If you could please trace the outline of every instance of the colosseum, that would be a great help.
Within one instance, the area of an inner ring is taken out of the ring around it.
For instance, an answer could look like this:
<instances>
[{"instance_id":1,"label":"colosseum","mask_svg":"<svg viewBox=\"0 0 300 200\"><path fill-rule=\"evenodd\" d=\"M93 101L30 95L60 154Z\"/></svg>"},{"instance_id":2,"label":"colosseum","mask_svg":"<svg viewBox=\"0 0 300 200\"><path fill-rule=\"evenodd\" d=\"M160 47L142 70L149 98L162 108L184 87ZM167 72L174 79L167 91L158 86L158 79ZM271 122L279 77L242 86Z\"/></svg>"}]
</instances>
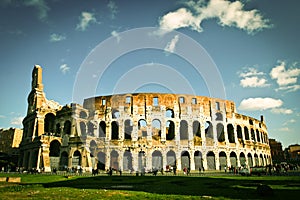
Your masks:
<instances>
[{"instance_id":1,"label":"colosseum","mask_svg":"<svg viewBox=\"0 0 300 200\"><path fill-rule=\"evenodd\" d=\"M232 101L202 96L158 93L136 93L101 96L85 99L82 105L72 103L68 105L62 106L51 100L47 100L43 91L42 76L42 67L35 65L32 74L32 89L28 97L28 107L27 116L23 119L24 132L20 148L20 155L19 165L26 169L39 168L49 172L55 168L59 170L76 169L80 168L85 171L92 171L92 169L106 170L110 168L125 171L150 171L154 169L165 170L172 168L179 170L186 168L192 170L221 170L227 167L240 167L263 166L271 164L271 156L266 125L263 116L259 119L237 113L234 101Z\"/></svg>"}]
</instances>

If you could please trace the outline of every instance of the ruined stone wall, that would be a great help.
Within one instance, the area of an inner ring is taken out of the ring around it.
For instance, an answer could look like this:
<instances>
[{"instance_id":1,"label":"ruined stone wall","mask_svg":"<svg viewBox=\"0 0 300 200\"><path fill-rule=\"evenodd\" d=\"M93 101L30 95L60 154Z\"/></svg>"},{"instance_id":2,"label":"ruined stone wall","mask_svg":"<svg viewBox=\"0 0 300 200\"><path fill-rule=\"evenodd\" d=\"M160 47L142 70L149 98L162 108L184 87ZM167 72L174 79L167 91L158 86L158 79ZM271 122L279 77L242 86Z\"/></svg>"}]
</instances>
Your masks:
<instances>
[{"instance_id":1,"label":"ruined stone wall","mask_svg":"<svg viewBox=\"0 0 300 200\"><path fill-rule=\"evenodd\" d=\"M108 96L103 96L94 98L86 99L83 106L85 110L81 110L81 112L86 112L87 119L81 121L79 116L79 121L86 123L87 129L87 136L85 140L87 144L92 143L96 144L97 148L92 155L97 158L97 154L105 155L105 167L117 167L121 168L124 163L124 154L129 154L132 158L132 168L135 170L140 170L144 167L149 170L159 167L165 168L168 165L175 165L174 161L168 160L168 155L175 154L175 159L178 170L188 166L193 170L197 170L199 167L210 170L223 168L225 166L244 166L265 165L270 164L271 160L266 126L263 119L259 120L236 113L235 103L231 101L199 96L185 95L150 93L140 93L136 94L128 94ZM153 162L153 160L159 160L159 164ZM170 128L170 121L175 126ZM249 137L245 137L246 132L248 132ZM94 127L89 130L89 126ZM171 134L170 129L174 129ZM174 137L169 137L172 133Z\"/></svg>"},{"instance_id":2,"label":"ruined stone wall","mask_svg":"<svg viewBox=\"0 0 300 200\"><path fill-rule=\"evenodd\" d=\"M259 120L236 113L235 103L231 101L201 96L153 93L138 93L103 96L86 99L82 105L74 104L62 106L55 102L47 100L43 91L42 76L42 70L40 66L35 66L32 75L32 90L28 97L28 112L23 121L24 132L20 148L20 155L19 166L27 169L39 168L49 172L55 168L60 170L73 169L82 169L89 172L94 168L105 170L111 167L125 171L141 171L157 169L167 170L175 167L179 170L186 168L193 170L220 170L227 166L235 167L260 165L264 166L271 163L271 157L267 129L263 117Z\"/></svg>"}]
</instances>

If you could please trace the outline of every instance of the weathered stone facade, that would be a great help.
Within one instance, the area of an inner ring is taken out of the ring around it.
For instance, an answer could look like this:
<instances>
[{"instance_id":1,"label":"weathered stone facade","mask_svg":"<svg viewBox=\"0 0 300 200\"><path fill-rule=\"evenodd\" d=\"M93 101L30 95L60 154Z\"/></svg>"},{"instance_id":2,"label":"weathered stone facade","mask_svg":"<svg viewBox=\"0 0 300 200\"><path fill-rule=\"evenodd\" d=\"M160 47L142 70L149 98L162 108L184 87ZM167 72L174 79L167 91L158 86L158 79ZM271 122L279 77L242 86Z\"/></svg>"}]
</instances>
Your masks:
<instances>
[{"instance_id":1,"label":"weathered stone facade","mask_svg":"<svg viewBox=\"0 0 300 200\"><path fill-rule=\"evenodd\" d=\"M11 128L9 129L0 129L0 167L6 167L9 165L13 168L17 166L19 157L19 144L21 143L23 131L21 129L15 128Z\"/></svg>"},{"instance_id":2,"label":"weathered stone facade","mask_svg":"<svg viewBox=\"0 0 300 200\"><path fill-rule=\"evenodd\" d=\"M267 165L271 163L271 156L266 125L263 118L259 120L237 113L234 102L220 99L201 96L157 93L139 93L103 96L85 99L83 105L71 104L63 107L52 101L48 101L43 93L42 76L42 68L36 65L33 72L32 90L28 98L28 112L23 122L24 126L24 133L21 148L22 159L20 159L20 165L26 168L43 167L47 172L54 168L63 169L81 166L86 171L96 168L104 170L110 167L127 171L138 171L166 168L166 166L176 166L179 171L185 167L194 170L204 169L209 170L218 170L228 166L236 167L243 166Z\"/></svg>"}]
</instances>

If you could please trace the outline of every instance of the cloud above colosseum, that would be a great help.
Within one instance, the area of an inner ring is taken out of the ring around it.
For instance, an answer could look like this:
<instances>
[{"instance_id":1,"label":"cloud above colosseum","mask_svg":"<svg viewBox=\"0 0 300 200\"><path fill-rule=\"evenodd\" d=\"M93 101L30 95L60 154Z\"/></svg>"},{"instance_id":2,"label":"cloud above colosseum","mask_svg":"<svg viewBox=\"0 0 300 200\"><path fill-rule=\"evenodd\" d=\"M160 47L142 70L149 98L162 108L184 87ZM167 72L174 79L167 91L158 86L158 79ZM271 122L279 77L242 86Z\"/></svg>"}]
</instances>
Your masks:
<instances>
[{"instance_id":1,"label":"cloud above colosseum","mask_svg":"<svg viewBox=\"0 0 300 200\"><path fill-rule=\"evenodd\" d=\"M174 11L168 13L163 16L159 19L159 24L160 28L167 32L178 29L183 28L189 28L198 32L204 31L201 25L205 20L213 19L217 19L217 23L221 26L234 27L245 31L250 34L258 31L262 29L272 27L269 20L264 18L262 14L258 10L254 9L250 10L245 10L244 5L241 1L236 1L232 2L228 0L213 0L207 1L203 0L193 1L191 0L184 3L184 6Z\"/></svg>"},{"instance_id":2,"label":"cloud above colosseum","mask_svg":"<svg viewBox=\"0 0 300 200\"><path fill-rule=\"evenodd\" d=\"M253 98L243 99L241 102L239 107L237 107L241 110L252 111L260 110L264 110L281 107L283 105L283 101L279 99L269 98L262 98L258 97L260 98Z\"/></svg>"},{"instance_id":3,"label":"cloud above colosseum","mask_svg":"<svg viewBox=\"0 0 300 200\"><path fill-rule=\"evenodd\" d=\"M243 72L242 72L238 75L242 78L240 81L240 85L245 88L246 87L266 87L271 85L267 83L267 79L263 76L266 75L262 72L259 72L257 69L253 68L248 68L247 71Z\"/></svg>"},{"instance_id":4,"label":"cloud above colosseum","mask_svg":"<svg viewBox=\"0 0 300 200\"><path fill-rule=\"evenodd\" d=\"M287 69L287 63L282 61L271 70L270 74L271 78L275 80L279 87L275 90L277 91L282 90L288 92L292 92L296 91L300 89L300 85L297 83L299 75L300 75L300 68L296 68L296 67L298 63L294 63L291 67Z\"/></svg>"}]
</instances>

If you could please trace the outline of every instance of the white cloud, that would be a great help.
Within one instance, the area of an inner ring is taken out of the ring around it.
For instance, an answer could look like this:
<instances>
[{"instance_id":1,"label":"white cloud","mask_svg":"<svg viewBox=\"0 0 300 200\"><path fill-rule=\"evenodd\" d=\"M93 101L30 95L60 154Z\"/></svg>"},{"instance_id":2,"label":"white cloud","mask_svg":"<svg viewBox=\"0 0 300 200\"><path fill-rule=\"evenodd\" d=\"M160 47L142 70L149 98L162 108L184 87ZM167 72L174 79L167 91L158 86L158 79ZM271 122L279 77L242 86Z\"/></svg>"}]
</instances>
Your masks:
<instances>
[{"instance_id":1,"label":"white cloud","mask_svg":"<svg viewBox=\"0 0 300 200\"><path fill-rule=\"evenodd\" d=\"M268 83L267 85L267 80L263 78L255 77L247 77L241 80L240 81L240 85L243 87L265 87L270 85Z\"/></svg>"},{"instance_id":2,"label":"white cloud","mask_svg":"<svg viewBox=\"0 0 300 200\"><path fill-rule=\"evenodd\" d=\"M16 117L12 119L10 123L12 124L10 125L14 125L21 126L22 125L23 117L19 117L21 116L17 117Z\"/></svg>"},{"instance_id":3,"label":"white cloud","mask_svg":"<svg viewBox=\"0 0 300 200\"><path fill-rule=\"evenodd\" d=\"M58 42L66 39L66 36L53 33L53 34L50 35L50 42Z\"/></svg>"},{"instance_id":4,"label":"white cloud","mask_svg":"<svg viewBox=\"0 0 300 200\"><path fill-rule=\"evenodd\" d=\"M38 12L38 18L41 20L43 20L47 18L47 14L50 9L47 5L45 0L26 0L25 2L24 0L24 5L27 6L32 6L36 8Z\"/></svg>"},{"instance_id":5,"label":"white cloud","mask_svg":"<svg viewBox=\"0 0 300 200\"><path fill-rule=\"evenodd\" d=\"M173 39L168 43L164 49L167 53L168 52L173 53L175 51L176 45L179 40L179 35L175 35Z\"/></svg>"},{"instance_id":6,"label":"white cloud","mask_svg":"<svg viewBox=\"0 0 300 200\"><path fill-rule=\"evenodd\" d=\"M287 127L282 127L284 128L280 128L279 131L288 132L292 131Z\"/></svg>"},{"instance_id":7,"label":"white cloud","mask_svg":"<svg viewBox=\"0 0 300 200\"><path fill-rule=\"evenodd\" d=\"M286 64L285 62L281 62L278 66L275 67L271 70L270 75L272 79L275 79L279 86L284 86L292 84L295 84L297 81L297 76L299 76L300 74L300 69L298 68L294 68L286 70L285 68Z\"/></svg>"},{"instance_id":8,"label":"white cloud","mask_svg":"<svg viewBox=\"0 0 300 200\"><path fill-rule=\"evenodd\" d=\"M107 6L110 11L111 15L111 19L115 19L116 15L118 12L118 8L115 2L111 0L107 5Z\"/></svg>"},{"instance_id":9,"label":"white cloud","mask_svg":"<svg viewBox=\"0 0 300 200\"><path fill-rule=\"evenodd\" d=\"M174 12L170 12L165 15L159 19L160 28L167 32L177 29L182 28L188 27L199 32L203 30L200 24L205 20L214 18L218 19L218 23L222 26L236 27L240 29L244 30L250 33L260 30L264 28L270 28L269 20L263 18L259 11L255 9L248 11L244 10L244 4L239 1L232 2L228 0L209 0L207 4L205 0L200 0L196 1L189 1L185 3L188 8L180 8Z\"/></svg>"},{"instance_id":10,"label":"white cloud","mask_svg":"<svg viewBox=\"0 0 300 200\"><path fill-rule=\"evenodd\" d=\"M62 64L60 67L61 72L64 74L67 74L65 73L69 72L70 68L70 66L69 68L67 64Z\"/></svg>"},{"instance_id":11,"label":"white cloud","mask_svg":"<svg viewBox=\"0 0 300 200\"><path fill-rule=\"evenodd\" d=\"M291 124L296 122L296 120L295 119L291 119L282 124L285 125Z\"/></svg>"},{"instance_id":12,"label":"white cloud","mask_svg":"<svg viewBox=\"0 0 300 200\"><path fill-rule=\"evenodd\" d=\"M97 23L97 21L94 15L94 13L86 12L82 12L80 17L79 18L79 22L76 27L76 29L81 31L85 31L88 26L93 23Z\"/></svg>"},{"instance_id":13,"label":"white cloud","mask_svg":"<svg viewBox=\"0 0 300 200\"><path fill-rule=\"evenodd\" d=\"M121 38L121 37L118 32L114 31L113 32L112 30L111 35L116 38L118 43L120 42Z\"/></svg>"},{"instance_id":14,"label":"white cloud","mask_svg":"<svg viewBox=\"0 0 300 200\"><path fill-rule=\"evenodd\" d=\"M256 76L260 75L264 75L264 73L262 72L258 72L257 69L253 68L248 68L248 71L246 72L241 72L239 76L242 77Z\"/></svg>"},{"instance_id":15,"label":"white cloud","mask_svg":"<svg viewBox=\"0 0 300 200\"><path fill-rule=\"evenodd\" d=\"M250 98L246 99L243 99L239 106L239 109L242 110L252 111L261 110L265 110L274 108L278 108L278 107L282 106L283 103L282 100L278 99L268 98Z\"/></svg>"},{"instance_id":16,"label":"white cloud","mask_svg":"<svg viewBox=\"0 0 300 200\"><path fill-rule=\"evenodd\" d=\"M167 14L160 18L159 23L160 29L162 29L164 34L164 32L169 32L180 28L184 28L188 27L199 32L202 32L202 28L200 27L201 19L193 15L190 11L185 8L181 8L176 11L167 13Z\"/></svg>"},{"instance_id":17,"label":"white cloud","mask_svg":"<svg viewBox=\"0 0 300 200\"><path fill-rule=\"evenodd\" d=\"M271 112L277 114L291 114L294 112L290 109L280 108L275 108L271 109Z\"/></svg>"},{"instance_id":18,"label":"white cloud","mask_svg":"<svg viewBox=\"0 0 300 200\"><path fill-rule=\"evenodd\" d=\"M277 91L283 90L287 92L292 92L296 91L300 89L300 85L292 85L288 86L282 86L274 90Z\"/></svg>"},{"instance_id":19,"label":"white cloud","mask_svg":"<svg viewBox=\"0 0 300 200\"><path fill-rule=\"evenodd\" d=\"M253 68L248 68L246 72L242 72L238 75L244 79L241 79L240 81L240 85L243 87L266 87L270 85L271 84L267 84L267 79L259 77L260 76L264 75L264 73L262 72L258 72L257 69Z\"/></svg>"},{"instance_id":20,"label":"white cloud","mask_svg":"<svg viewBox=\"0 0 300 200\"><path fill-rule=\"evenodd\" d=\"M2 119L7 117L3 115L0 115L0 119L1 117Z\"/></svg>"}]
</instances>

